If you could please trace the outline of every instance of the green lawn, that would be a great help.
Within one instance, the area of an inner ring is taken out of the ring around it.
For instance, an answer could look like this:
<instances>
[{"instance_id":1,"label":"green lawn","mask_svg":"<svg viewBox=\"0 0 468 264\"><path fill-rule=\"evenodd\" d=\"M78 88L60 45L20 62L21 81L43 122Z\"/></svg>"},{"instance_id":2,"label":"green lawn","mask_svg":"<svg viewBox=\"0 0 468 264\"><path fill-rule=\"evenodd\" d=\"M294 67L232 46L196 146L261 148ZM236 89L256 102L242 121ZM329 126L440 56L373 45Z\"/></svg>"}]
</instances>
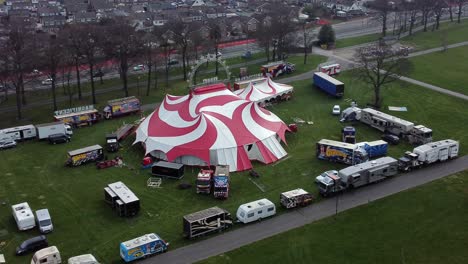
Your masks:
<instances>
[{"instance_id":1,"label":"green lawn","mask_svg":"<svg viewBox=\"0 0 468 264\"><path fill-rule=\"evenodd\" d=\"M256 263L390 263L420 263L428 264L445 263L460 264L468 262L468 251L466 251L468 236L466 201L468 200L468 170L411 190L400 193L341 213L336 217L331 217L255 243L209 259L199 263L251 263L254 258Z\"/></svg>"},{"instance_id":2,"label":"green lawn","mask_svg":"<svg viewBox=\"0 0 468 264\"><path fill-rule=\"evenodd\" d=\"M409 77L431 84L454 91L468 95L468 73L464 70L468 65L467 63L468 59L468 46L450 49L445 52L438 52L421 56L410 58L411 61L414 65L414 69L409 76Z\"/></svg>"},{"instance_id":3,"label":"green lawn","mask_svg":"<svg viewBox=\"0 0 468 264\"><path fill-rule=\"evenodd\" d=\"M431 31L432 27L429 27L427 32L420 31L415 33L413 36L409 36L402 39L401 43L409 45L414 46L416 50L424 50L438 47L443 46L444 41L447 44L452 44L461 42L468 41L468 21L462 20L461 24L454 22L453 23L449 22L441 23L439 30L433 32Z\"/></svg>"},{"instance_id":4,"label":"green lawn","mask_svg":"<svg viewBox=\"0 0 468 264\"><path fill-rule=\"evenodd\" d=\"M236 173L232 175L232 190L229 200L219 201L207 196L196 195L194 190L180 190L176 188L178 181L164 180L161 189L147 189L148 171L139 171L138 166L144 151L139 147L131 147L132 138L124 143L124 147L119 153L132 168L112 168L98 171L92 164L76 168L67 168L63 166L66 156L66 151L98 143L104 145L104 135L114 130L121 124L137 118L133 117L101 122L92 127L75 130L72 143L53 146L40 142L21 142L17 148L0 152L0 173L2 181L0 185L0 205L0 240L7 244L1 249L9 263L27 263L32 256L14 257L14 248L25 239L39 234L37 230L18 232L10 211L11 204L27 201L35 209L46 207L50 210L56 230L48 236L50 244L58 246L64 259L74 255L91 253L106 263L119 263L118 246L120 242L148 232L155 232L171 243L172 248L190 243L181 237L182 229L181 223L183 215L213 206L220 206L234 213L239 204L265 197L278 203L278 193L300 187L317 194L313 183L315 176L327 169L340 169L344 166L317 160L314 156L316 142L323 138L339 140L340 130L344 125L330 114L333 105L339 104L344 108L348 103L328 96L312 87L310 80L293 83L296 91L293 100L269 108L288 124L295 117L313 121L314 125L301 125L297 134L288 134L286 150L289 154L288 159L271 166L253 164L262 177L254 180L265 187L264 193L248 179L247 173ZM468 118L464 109L467 102L413 86L402 86L395 82L392 87L383 90L384 105L407 106L410 112L394 114L400 117L426 125L434 130L434 139L452 138L461 141L461 154L468 154ZM106 184L119 180L127 184L141 200L142 210L138 216L130 219L117 217L103 201L103 188ZM372 91L347 73L337 77L347 84L345 98L354 98L361 106L371 101ZM356 124L358 142L380 139L380 132L364 125ZM388 153L396 158L412 147L404 143L397 146L391 146ZM194 183L196 169L187 168L183 182ZM278 213L285 212L279 208Z\"/></svg>"},{"instance_id":5,"label":"green lawn","mask_svg":"<svg viewBox=\"0 0 468 264\"><path fill-rule=\"evenodd\" d=\"M336 40L335 44L335 48L341 48L358 45L376 41L380 38L381 34L379 33L375 33L377 34L370 34L357 37L348 38L340 39Z\"/></svg>"}]
</instances>

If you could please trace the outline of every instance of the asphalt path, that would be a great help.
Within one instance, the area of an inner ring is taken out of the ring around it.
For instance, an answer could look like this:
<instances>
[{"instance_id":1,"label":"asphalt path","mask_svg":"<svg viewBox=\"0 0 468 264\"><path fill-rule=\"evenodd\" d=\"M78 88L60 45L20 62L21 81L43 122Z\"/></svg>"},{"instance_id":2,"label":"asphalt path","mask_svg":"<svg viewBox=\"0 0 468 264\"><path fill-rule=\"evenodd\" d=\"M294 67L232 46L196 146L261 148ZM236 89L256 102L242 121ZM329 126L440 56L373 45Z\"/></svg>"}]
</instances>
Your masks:
<instances>
[{"instance_id":1,"label":"asphalt path","mask_svg":"<svg viewBox=\"0 0 468 264\"><path fill-rule=\"evenodd\" d=\"M139 262L140 263L192 263L233 250L252 243L305 225L321 219L335 215L336 209L336 198L332 197L307 207L294 210L261 222L247 225L244 227L230 232L226 232L217 236L183 247L168 252ZM394 194L403 191L416 187L461 171L468 170L468 155L451 161L436 164L408 173L391 178L379 183L367 186L347 192L338 196L338 212L348 210Z\"/></svg>"}]
</instances>

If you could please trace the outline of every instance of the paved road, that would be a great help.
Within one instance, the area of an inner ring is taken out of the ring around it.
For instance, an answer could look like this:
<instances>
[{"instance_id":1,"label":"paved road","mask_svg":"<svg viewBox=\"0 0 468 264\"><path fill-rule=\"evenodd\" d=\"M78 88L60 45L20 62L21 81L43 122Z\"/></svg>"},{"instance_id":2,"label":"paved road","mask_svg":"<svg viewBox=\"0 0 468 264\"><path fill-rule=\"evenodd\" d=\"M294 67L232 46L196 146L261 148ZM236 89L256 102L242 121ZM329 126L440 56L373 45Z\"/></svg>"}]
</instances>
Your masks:
<instances>
[{"instance_id":1,"label":"paved road","mask_svg":"<svg viewBox=\"0 0 468 264\"><path fill-rule=\"evenodd\" d=\"M335 198L330 198L311 206L286 213L276 217L257 223L201 241L140 262L141 263L191 263L215 256L286 231L303 226L317 220L335 215ZM451 161L434 165L384 181L380 183L364 187L345 193L339 197L338 210L340 212L356 207L399 192L410 189L461 171L468 170L468 155Z\"/></svg>"}]
</instances>

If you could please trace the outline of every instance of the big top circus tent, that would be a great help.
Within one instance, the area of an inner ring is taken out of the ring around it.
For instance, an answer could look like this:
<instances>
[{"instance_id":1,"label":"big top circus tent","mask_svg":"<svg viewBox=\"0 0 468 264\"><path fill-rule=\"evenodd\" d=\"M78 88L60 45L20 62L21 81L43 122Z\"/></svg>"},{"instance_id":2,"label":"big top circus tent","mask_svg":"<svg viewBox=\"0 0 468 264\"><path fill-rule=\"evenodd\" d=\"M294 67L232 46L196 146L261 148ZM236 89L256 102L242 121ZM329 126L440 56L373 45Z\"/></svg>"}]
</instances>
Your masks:
<instances>
[{"instance_id":1,"label":"big top circus tent","mask_svg":"<svg viewBox=\"0 0 468 264\"><path fill-rule=\"evenodd\" d=\"M252 169L251 159L267 164L274 162L288 155L280 143L285 141L285 133L289 128L276 115L260 107L257 103L242 99L226 88L225 84L219 83L192 89L188 95L182 96L167 95L161 105L142 122L136 132L136 139L134 143L142 143L148 154L160 159L194 166L215 165L229 165L230 171L240 171Z\"/></svg>"},{"instance_id":2,"label":"big top circus tent","mask_svg":"<svg viewBox=\"0 0 468 264\"><path fill-rule=\"evenodd\" d=\"M254 102L265 103L274 100L279 100L286 95L290 96L293 91L293 87L286 84L282 84L274 82L269 78L264 78L263 80L250 82L246 88L234 91L234 93L240 97L240 98Z\"/></svg>"}]
</instances>

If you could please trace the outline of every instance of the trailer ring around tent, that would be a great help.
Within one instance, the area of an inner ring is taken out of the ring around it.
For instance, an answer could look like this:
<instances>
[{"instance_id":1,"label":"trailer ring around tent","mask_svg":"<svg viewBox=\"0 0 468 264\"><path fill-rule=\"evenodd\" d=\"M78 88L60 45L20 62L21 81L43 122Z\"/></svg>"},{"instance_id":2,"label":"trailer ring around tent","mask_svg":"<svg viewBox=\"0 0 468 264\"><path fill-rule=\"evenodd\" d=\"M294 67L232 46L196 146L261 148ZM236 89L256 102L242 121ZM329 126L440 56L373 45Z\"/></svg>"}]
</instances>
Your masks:
<instances>
[{"instance_id":1,"label":"trailer ring around tent","mask_svg":"<svg viewBox=\"0 0 468 264\"><path fill-rule=\"evenodd\" d=\"M290 130L286 124L277 116L253 102L241 98L228 89L224 83L218 83L205 86L193 88L188 95L182 96L167 95L159 107L142 122L136 132L136 139L134 144L141 143L145 149L145 154L149 154L158 159L194 166L221 165L229 165L230 172L247 170L252 168L251 160L256 160L265 164L272 163L288 155L281 144L281 140L285 143L285 132Z\"/></svg>"}]
</instances>

